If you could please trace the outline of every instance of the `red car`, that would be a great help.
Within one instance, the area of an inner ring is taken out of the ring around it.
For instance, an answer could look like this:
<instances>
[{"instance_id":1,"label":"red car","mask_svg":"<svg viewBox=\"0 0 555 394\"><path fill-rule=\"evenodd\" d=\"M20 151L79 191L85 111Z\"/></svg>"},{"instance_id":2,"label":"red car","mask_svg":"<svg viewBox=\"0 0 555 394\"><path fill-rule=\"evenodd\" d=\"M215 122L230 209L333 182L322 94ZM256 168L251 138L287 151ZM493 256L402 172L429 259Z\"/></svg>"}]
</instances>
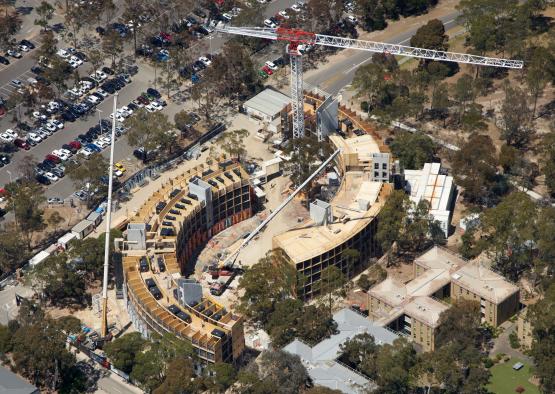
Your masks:
<instances>
[{"instance_id":1,"label":"red car","mask_svg":"<svg viewBox=\"0 0 555 394\"><path fill-rule=\"evenodd\" d=\"M273 72L266 64L263 68L262 66L262 72L263 70L266 74L271 75L273 74Z\"/></svg>"},{"instance_id":2,"label":"red car","mask_svg":"<svg viewBox=\"0 0 555 394\"><path fill-rule=\"evenodd\" d=\"M14 140L14 145L25 150L29 150L30 149L30 145L25 141L19 138Z\"/></svg>"},{"instance_id":3,"label":"red car","mask_svg":"<svg viewBox=\"0 0 555 394\"><path fill-rule=\"evenodd\" d=\"M45 156L46 161L47 160L49 160L57 164L61 163L61 159L59 157L52 154L49 154Z\"/></svg>"},{"instance_id":4,"label":"red car","mask_svg":"<svg viewBox=\"0 0 555 394\"><path fill-rule=\"evenodd\" d=\"M164 39L164 40L171 41L172 37L171 35L165 32L160 32L160 37Z\"/></svg>"},{"instance_id":5,"label":"red car","mask_svg":"<svg viewBox=\"0 0 555 394\"><path fill-rule=\"evenodd\" d=\"M69 145L76 149L77 150L79 150L81 147L82 146L80 142L78 141L72 141L67 145Z\"/></svg>"}]
</instances>

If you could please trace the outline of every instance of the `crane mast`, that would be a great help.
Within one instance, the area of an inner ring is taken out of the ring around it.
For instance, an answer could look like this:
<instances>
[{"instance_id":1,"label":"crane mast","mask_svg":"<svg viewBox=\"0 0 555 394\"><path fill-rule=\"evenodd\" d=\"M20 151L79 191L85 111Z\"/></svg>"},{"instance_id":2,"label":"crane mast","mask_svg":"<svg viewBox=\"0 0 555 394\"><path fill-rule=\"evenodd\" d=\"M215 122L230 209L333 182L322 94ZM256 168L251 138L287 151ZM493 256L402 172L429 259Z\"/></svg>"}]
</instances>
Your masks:
<instances>
[{"instance_id":1,"label":"crane mast","mask_svg":"<svg viewBox=\"0 0 555 394\"><path fill-rule=\"evenodd\" d=\"M282 28L234 27L226 26L215 29L224 33L288 42L288 52L290 56L291 76L291 92L293 116L293 138L299 138L304 136L304 112L302 62L302 54L299 47L303 45L320 45L341 48L357 49L371 52L405 56L422 59L453 62L484 66L491 66L514 69L521 69L524 61L489 57L445 51L440 51L403 45L346 38L312 33L300 29Z\"/></svg>"}]
</instances>

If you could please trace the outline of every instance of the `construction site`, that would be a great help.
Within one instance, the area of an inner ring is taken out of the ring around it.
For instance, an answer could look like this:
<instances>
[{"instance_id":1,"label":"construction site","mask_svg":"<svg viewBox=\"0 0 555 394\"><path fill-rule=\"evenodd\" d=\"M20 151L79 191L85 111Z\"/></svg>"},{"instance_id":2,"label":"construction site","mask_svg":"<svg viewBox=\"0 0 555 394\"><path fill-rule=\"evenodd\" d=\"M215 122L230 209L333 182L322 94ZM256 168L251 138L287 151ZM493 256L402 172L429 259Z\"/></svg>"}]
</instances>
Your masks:
<instances>
[{"instance_id":1,"label":"construction site","mask_svg":"<svg viewBox=\"0 0 555 394\"><path fill-rule=\"evenodd\" d=\"M226 27L220 32L287 41L291 64L291 98L267 90L244 104L243 115L238 115L232 124L243 123L250 134L245 143L250 157L240 162L223 158L208 164L202 156L164 180L127 220L123 239L116 239L116 247L123 254L124 301L134 327L147 337L152 333L170 332L191 342L198 356L206 362L234 362L240 357L245 346L243 318L234 312L239 295L237 291L238 280L244 269L255 263L270 250L279 248L292 266L305 279L299 297L306 300L320 295L319 283L322 270L331 265L338 267L347 278L352 278L381 256L382 252L376 241L377 218L401 170L371 123L362 119L332 96L303 90L301 45L325 45L404 55L413 57L515 68L523 67L520 62L325 36L289 29L255 29ZM292 158L282 152L287 145L307 135L330 146L331 155L318 160L313 172L304 180L294 185L288 177L295 169L287 164ZM426 174L416 180L428 185L432 178L434 191L440 177Z\"/></svg>"}]
</instances>

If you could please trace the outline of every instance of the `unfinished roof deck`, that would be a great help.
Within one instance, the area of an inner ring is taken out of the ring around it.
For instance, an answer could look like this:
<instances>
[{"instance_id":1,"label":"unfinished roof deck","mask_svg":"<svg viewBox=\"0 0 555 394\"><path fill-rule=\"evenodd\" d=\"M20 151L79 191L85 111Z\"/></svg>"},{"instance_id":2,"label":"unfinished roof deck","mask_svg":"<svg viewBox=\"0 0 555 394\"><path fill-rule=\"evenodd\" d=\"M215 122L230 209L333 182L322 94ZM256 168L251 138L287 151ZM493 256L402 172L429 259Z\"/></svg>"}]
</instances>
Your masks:
<instances>
[{"instance_id":1,"label":"unfinished roof deck","mask_svg":"<svg viewBox=\"0 0 555 394\"><path fill-rule=\"evenodd\" d=\"M308 220L293 229L274 237L274 246L284 250L294 263L298 263L320 255L342 244L367 226L377 215L385 202L387 196L391 191L391 185L369 181L367 174L360 172L347 172L341 186L331 203L334 219L333 223L323 226L316 225L312 220Z\"/></svg>"}]
</instances>

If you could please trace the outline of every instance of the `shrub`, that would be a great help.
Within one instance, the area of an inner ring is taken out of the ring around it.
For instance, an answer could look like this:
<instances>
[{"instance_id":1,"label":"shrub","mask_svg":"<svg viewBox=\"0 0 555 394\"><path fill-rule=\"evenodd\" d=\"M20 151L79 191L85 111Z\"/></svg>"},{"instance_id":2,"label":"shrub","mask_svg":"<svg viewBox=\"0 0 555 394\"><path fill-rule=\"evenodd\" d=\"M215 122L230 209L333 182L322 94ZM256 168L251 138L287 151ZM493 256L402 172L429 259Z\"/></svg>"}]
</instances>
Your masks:
<instances>
[{"instance_id":1,"label":"shrub","mask_svg":"<svg viewBox=\"0 0 555 394\"><path fill-rule=\"evenodd\" d=\"M510 345L513 349L518 349L520 346L519 340L516 332L514 331L509 335L509 339Z\"/></svg>"}]
</instances>

